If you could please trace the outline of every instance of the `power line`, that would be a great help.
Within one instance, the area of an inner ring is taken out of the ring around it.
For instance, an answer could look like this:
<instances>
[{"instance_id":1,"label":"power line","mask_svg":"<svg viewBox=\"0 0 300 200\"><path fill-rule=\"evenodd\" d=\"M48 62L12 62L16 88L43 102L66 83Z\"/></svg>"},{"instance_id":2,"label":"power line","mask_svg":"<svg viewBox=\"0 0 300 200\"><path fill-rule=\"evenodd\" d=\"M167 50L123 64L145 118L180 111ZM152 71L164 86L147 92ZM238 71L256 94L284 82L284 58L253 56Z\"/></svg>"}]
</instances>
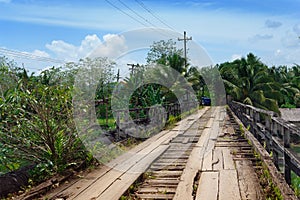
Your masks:
<instances>
[{"instance_id":1,"label":"power line","mask_svg":"<svg viewBox=\"0 0 300 200\"><path fill-rule=\"evenodd\" d=\"M132 19L137 22L141 24L146 27L149 27L147 25L134 17L127 13L117 6L108 0L105 0L105 1L116 9L118 10Z\"/></svg>"},{"instance_id":2,"label":"power line","mask_svg":"<svg viewBox=\"0 0 300 200\"><path fill-rule=\"evenodd\" d=\"M142 19L149 24L154 27L158 27L156 26L151 22L141 15L127 5L127 4L120 0L118 0L121 4L127 8L137 16Z\"/></svg>"},{"instance_id":3,"label":"power line","mask_svg":"<svg viewBox=\"0 0 300 200\"><path fill-rule=\"evenodd\" d=\"M155 25L142 16L134 10L127 5L127 4L120 0L118 0L120 3L132 12L143 20L148 23L154 27L156 27L156 25Z\"/></svg>"},{"instance_id":4,"label":"power line","mask_svg":"<svg viewBox=\"0 0 300 200\"><path fill-rule=\"evenodd\" d=\"M0 48L0 54L6 55L14 57L27 59L39 61L45 62L49 62L61 64L65 64L66 62L66 61L44 57L36 55L30 53L22 52L14 50L7 49L3 48Z\"/></svg>"},{"instance_id":5,"label":"power line","mask_svg":"<svg viewBox=\"0 0 300 200\"><path fill-rule=\"evenodd\" d=\"M153 13L153 11L148 8L144 3L139 0L135 0L139 5L149 13L160 22L169 28L175 31L176 31L175 29L170 26L162 20L156 15Z\"/></svg>"},{"instance_id":6,"label":"power line","mask_svg":"<svg viewBox=\"0 0 300 200\"><path fill-rule=\"evenodd\" d=\"M105 0L106 2L116 9L132 19L139 23L148 28L154 28L149 26L148 25L143 22L142 22L133 16L129 14L123 10L119 7L115 5L115 4L108 0ZM156 26L144 17L139 14L123 2L122 1L118 1L121 3L128 9L130 10L145 21L155 27L158 28L157 26ZM164 32L166 31L160 30L158 32L163 35L166 36L170 36Z\"/></svg>"}]
</instances>

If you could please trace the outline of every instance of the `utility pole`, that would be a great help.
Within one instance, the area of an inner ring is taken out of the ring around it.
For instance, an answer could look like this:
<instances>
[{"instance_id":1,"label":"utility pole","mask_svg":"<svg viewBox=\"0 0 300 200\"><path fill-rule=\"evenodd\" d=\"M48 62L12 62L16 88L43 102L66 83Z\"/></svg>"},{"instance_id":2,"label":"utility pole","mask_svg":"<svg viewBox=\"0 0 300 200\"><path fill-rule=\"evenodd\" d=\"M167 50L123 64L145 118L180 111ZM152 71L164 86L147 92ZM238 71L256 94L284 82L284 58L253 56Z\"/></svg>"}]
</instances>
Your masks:
<instances>
[{"instance_id":1,"label":"utility pole","mask_svg":"<svg viewBox=\"0 0 300 200\"><path fill-rule=\"evenodd\" d=\"M120 78L121 78L120 75L120 69L118 69L117 76L116 75L117 81L118 83Z\"/></svg>"},{"instance_id":2,"label":"utility pole","mask_svg":"<svg viewBox=\"0 0 300 200\"><path fill-rule=\"evenodd\" d=\"M192 37L186 37L186 31L184 31L184 38L183 39L179 38L178 37L178 41L183 41L184 43L184 53L185 63L185 67L187 67L187 55L186 44L188 40L192 40Z\"/></svg>"},{"instance_id":3,"label":"utility pole","mask_svg":"<svg viewBox=\"0 0 300 200\"><path fill-rule=\"evenodd\" d=\"M139 64L132 64L128 63L127 66L131 66L130 71L131 69L131 74L132 76L136 67L139 67Z\"/></svg>"}]
</instances>

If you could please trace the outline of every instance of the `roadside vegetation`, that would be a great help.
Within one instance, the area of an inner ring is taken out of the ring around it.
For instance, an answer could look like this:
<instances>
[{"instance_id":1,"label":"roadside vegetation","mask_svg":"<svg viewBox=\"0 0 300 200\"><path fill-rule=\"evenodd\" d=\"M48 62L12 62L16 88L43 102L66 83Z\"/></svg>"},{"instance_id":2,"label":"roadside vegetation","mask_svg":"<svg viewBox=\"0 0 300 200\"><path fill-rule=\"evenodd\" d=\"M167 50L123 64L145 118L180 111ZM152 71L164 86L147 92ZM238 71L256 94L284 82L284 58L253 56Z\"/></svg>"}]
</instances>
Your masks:
<instances>
[{"instance_id":1,"label":"roadside vegetation","mask_svg":"<svg viewBox=\"0 0 300 200\"><path fill-rule=\"evenodd\" d=\"M269 67L260 61L260 59L250 52L246 57L230 62L226 62L218 65L222 78L223 78L227 94L231 96L235 100L250 105L267 110L270 110L279 113L279 108L293 108L300 107L300 66L296 64L292 67L282 66L275 66Z\"/></svg>"}]
</instances>

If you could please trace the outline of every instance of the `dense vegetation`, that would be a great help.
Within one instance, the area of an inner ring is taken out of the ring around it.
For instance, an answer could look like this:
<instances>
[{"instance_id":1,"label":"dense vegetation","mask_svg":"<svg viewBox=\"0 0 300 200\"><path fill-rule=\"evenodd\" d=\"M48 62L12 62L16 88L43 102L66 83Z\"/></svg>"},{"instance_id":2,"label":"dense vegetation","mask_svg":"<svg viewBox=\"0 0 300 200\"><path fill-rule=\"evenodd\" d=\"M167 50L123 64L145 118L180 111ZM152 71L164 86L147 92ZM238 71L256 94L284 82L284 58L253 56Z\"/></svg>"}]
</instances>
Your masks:
<instances>
[{"instance_id":1,"label":"dense vegetation","mask_svg":"<svg viewBox=\"0 0 300 200\"><path fill-rule=\"evenodd\" d=\"M79 165L92 158L84 148L76 134L76 128L72 118L72 75L73 71L62 71L58 68L56 69L52 68L44 71L38 75L29 75L25 69L16 67L16 64L9 62L5 58L1 58L0 75L1 79L0 118L0 141L1 147L0 166L1 172L4 172L17 169L21 166L31 164L36 164L45 177L56 172L60 172L72 165Z\"/></svg>"},{"instance_id":2,"label":"dense vegetation","mask_svg":"<svg viewBox=\"0 0 300 200\"><path fill-rule=\"evenodd\" d=\"M234 100L260 108L274 111L279 113L278 108L283 107L293 108L294 107L300 107L300 66L295 64L293 67L282 66L274 67L269 67L264 64L253 54L249 53L246 58L238 59L232 62L228 62L221 64L218 66L226 88L226 93L231 96Z\"/></svg>"},{"instance_id":3,"label":"dense vegetation","mask_svg":"<svg viewBox=\"0 0 300 200\"><path fill-rule=\"evenodd\" d=\"M38 74L30 74L22 67L2 56L0 59L0 174L17 169L23 166L34 164L38 170L35 170L36 180L45 178L54 174L62 172L66 169L89 164L93 159L92 154L86 150L78 136L74 120L74 110L72 101L72 97L74 93L74 80L79 69L86 67L93 68L102 67L101 77L97 77L97 87L95 96L95 100L99 100L106 103L100 103L97 108L97 113L100 123L106 116L109 110L109 121L112 126L116 126L112 119L110 104L111 95L114 88L118 84L113 69L116 63L106 58L98 58L92 59L88 58L79 60L78 63L68 63L64 66L57 68L52 67L45 70ZM130 99L130 108L143 107L147 107L159 104L168 104L177 102L177 97L173 94L171 89L158 84L153 83L140 86L132 95ZM182 50L176 50L174 41L161 41L153 44L150 51L147 59L149 64L158 63L164 66L170 66L184 76L188 72L182 54ZM143 79L145 75L146 66L140 66L131 76L126 78L118 85L125 85L130 88L130 85L135 83L139 79ZM200 81L196 82L194 77L193 87L198 88L205 83ZM168 67L165 67L165 73L161 73L155 74L158 70L153 72L159 79L159 75L164 75L168 74ZM167 76L163 78L167 80L175 77ZM164 45L168 45L166 48L156 49ZM208 92L203 90L202 94Z\"/></svg>"}]
</instances>

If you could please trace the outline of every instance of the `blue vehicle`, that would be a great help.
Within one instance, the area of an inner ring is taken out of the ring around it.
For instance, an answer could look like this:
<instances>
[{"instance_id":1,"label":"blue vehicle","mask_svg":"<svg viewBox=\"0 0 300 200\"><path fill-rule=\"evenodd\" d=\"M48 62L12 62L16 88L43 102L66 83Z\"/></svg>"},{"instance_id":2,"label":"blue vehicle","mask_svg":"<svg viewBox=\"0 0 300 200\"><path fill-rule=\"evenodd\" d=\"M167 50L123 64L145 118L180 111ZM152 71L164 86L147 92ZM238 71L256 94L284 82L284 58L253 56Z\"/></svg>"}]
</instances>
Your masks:
<instances>
[{"instance_id":1,"label":"blue vehicle","mask_svg":"<svg viewBox=\"0 0 300 200\"><path fill-rule=\"evenodd\" d=\"M211 106L211 99L208 97L201 97L201 104L205 106Z\"/></svg>"}]
</instances>

